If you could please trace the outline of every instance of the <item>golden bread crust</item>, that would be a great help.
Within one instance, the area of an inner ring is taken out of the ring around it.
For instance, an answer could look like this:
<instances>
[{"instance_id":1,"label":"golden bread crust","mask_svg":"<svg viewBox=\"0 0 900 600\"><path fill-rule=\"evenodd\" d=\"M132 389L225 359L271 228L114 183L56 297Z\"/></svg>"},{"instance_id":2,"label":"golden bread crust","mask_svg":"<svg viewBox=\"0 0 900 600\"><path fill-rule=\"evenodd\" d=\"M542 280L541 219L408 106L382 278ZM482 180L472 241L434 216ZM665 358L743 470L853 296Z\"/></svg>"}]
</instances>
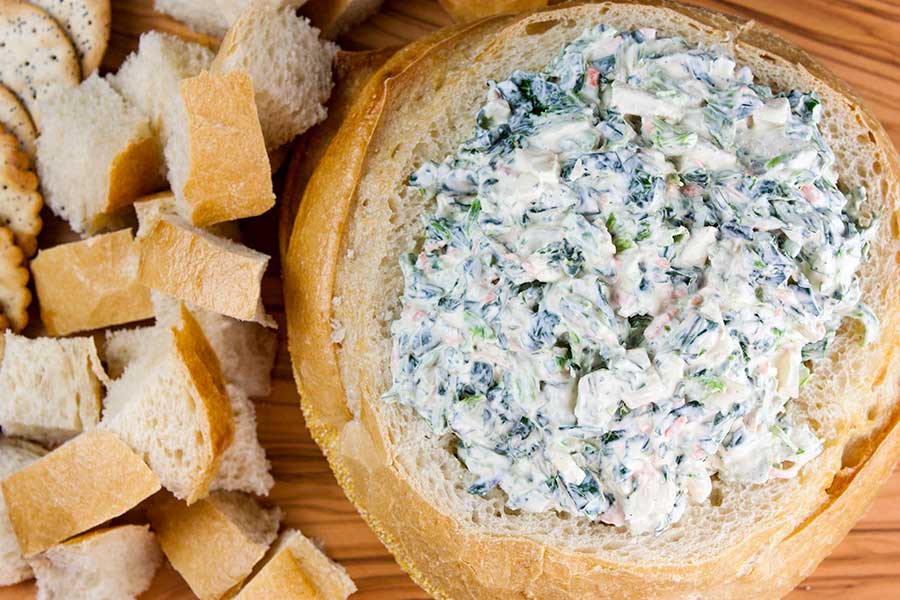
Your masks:
<instances>
[{"instance_id":1,"label":"golden bread crust","mask_svg":"<svg viewBox=\"0 0 900 600\"><path fill-rule=\"evenodd\" d=\"M212 459L208 463L200 483L195 486L193 492L186 500L189 505L206 495L211 484L217 473L222 456L234 439L234 421L219 362L197 321L187 308L181 304L181 326L173 329L175 345L180 356L181 360L203 403L209 427L208 451Z\"/></svg>"},{"instance_id":2,"label":"golden bread crust","mask_svg":"<svg viewBox=\"0 0 900 600\"><path fill-rule=\"evenodd\" d=\"M328 115L326 119L299 137L291 150L291 162L286 174L282 197L290 200L279 203L279 252L284 259L299 204L292 200L301 196L313 172L348 114L361 90L372 75L396 52L396 48L391 47L375 50L358 52L338 50L333 67L334 88L328 102Z\"/></svg>"},{"instance_id":3,"label":"golden bread crust","mask_svg":"<svg viewBox=\"0 0 900 600\"><path fill-rule=\"evenodd\" d=\"M233 251L205 235L180 223L175 218L164 216L153 223L149 231L139 239L140 251L139 279L142 284L206 309L241 320L252 321L256 319L261 295L260 285L267 263L266 255Z\"/></svg>"},{"instance_id":4,"label":"golden bread crust","mask_svg":"<svg viewBox=\"0 0 900 600\"><path fill-rule=\"evenodd\" d=\"M160 489L160 481L133 451L113 433L93 431L81 435L3 481L2 486L10 520L25 556L31 556L127 511Z\"/></svg>"},{"instance_id":5,"label":"golden bread crust","mask_svg":"<svg viewBox=\"0 0 900 600\"><path fill-rule=\"evenodd\" d=\"M266 600L272 598L307 598L311 600L318 600L323 597L317 591L313 582L293 555L289 548L284 548L263 566L263 567L247 584L236 597L237 600Z\"/></svg>"},{"instance_id":6,"label":"golden bread crust","mask_svg":"<svg viewBox=\"0 0 900 600\"><path fill-rule=\"evenodd\" d=\"M494 15L517 13L545 7L548 5L548 0L438 0L442 7L458 22L470 21Z\"/></svg>"},{"instance_id":7,"label":"golden bread crust","mask_svg":"<svg viewBox=\"0 0 900 600\"><path fill-rule=\"evenodd\" d=\"M251 78L241 69L222 75L206 73L181 81L179 87L186 112L190 154L189 175L184 185L183 196L190 208L192 224L201 227L235 219L256 216L265 212L274 205L270 165L258 117Z\"/></svg>"},{"instance_id":8,"label":"golden bread crust","mask_svg":"<svg viewBox=\"0 0 900 600\"><path fill-rule=\"evenodd\" d=\"M161 190L165 185L165 179L162 174L162 150L158 141L147 128L145 136L134 140L114 158L110 166L109 186L106 203L101 212L111 213L130 205L142 196Z\"/></svg>"},{"instance_id":9,"label":"golden bread crust","mask_svg":"<svg viewBox=\"0 0 900 600\"><path fill-rule=\"evenodd\" d=\"M149 290L137 281L139 255L130 230L124 229L115 232L42 250L31 264L41 312L41 319L49 335L63 335L152 318L154 313Z\"/></svg>"},{"instance_id":10,"label":"golden bread crust","mask_svg":"<svg viewBox=\"0 0 900 600\"><path fill-rule=\"evenodd\" d=\"M148 512L151 524L164 553L170 562L186 581L193 592L202 600L216 600L240 584L266 552L267 546L253 541L223 512L210 499L203 499L189 506L168 494L163 494L154 500Z\"/></svg>"}]
</instances>

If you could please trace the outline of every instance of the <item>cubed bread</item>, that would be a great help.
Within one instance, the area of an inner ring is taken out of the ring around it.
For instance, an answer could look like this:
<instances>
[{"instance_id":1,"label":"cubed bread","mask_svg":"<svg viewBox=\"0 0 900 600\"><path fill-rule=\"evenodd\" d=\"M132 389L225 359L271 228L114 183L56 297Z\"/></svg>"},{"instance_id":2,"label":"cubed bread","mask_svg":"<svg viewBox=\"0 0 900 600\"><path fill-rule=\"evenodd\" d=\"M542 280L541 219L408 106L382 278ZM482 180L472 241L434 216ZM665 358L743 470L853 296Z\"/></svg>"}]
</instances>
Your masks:
<instances>
[{"instance_id":1,"label":"cubed bread","mask_svg":"<svg viewBox=\"0 0 900 600\"><path fill-rule=\"evenodd\" d=\"M177 201L172 191L165 191L145 197L135 202L134 207L139 225L137 237L142 237L150 230L158 219L163 216L178 216ZM241 239L240 227L237 221L231 221L210 225L203 228L210 233L240 243Z\"/></svg>"},{"instance_id":2,"label":"cubed bread","mask_svg":"<svg viewBox=\"0 0 900 600\"><path fill-rule=\"evenodd\" d=\"M188 25L196 31L218 37L223 36L229 26L229 22L220 9L216 0L203 0L199 1L185 0L154 0L154 9Z\"/></svg>"},{"instance_id":3,"label":"cubed bread","mask_svg":"<svg viewBox=\"0 0 900 600\"><path fill-rule=\"evenodd\" d=\"M230 492L214 492L204 499L190 506L167 495L161 497L151 505L149 512L151 523L167 558L201 600L214 600L222 597L241 584L264 555L277 534L281 512L276 508L263 508L251 496Z\"/></svg>"},{"instance_id":4,"label":"cubed bread","mask_svg":"<svg viewBox=\"0 0 900 600\"><path fill-rule=\"evenodd\" d=\"M333 39L378 11L384 0L310 0L300 11L309 18L314 26L320 29L325 39Z\"/></svg>"},{"instance_id":5,"label":"cubed bread","mask_svg":"<svg viewBox=\"0 0 900 600\"><path fill-rule=\"evenodd\" d=\"M271 375L275 360L278 343L276 331L254 323L238 320L187 303L187 308L193 314L218 358L226 382L240 388L247 395L253 397L268 396L271 391ZM157 319L157 324L165 326L176 322L180 314L178 301L173 298L154 291L152 297Z\"/></svg>"},{"instance_id":6,"label":"cubed bread","mask_svg":"<svg viewBox=\"0 0 900 600\"><path fill-rule=\"evenodd\" d=\"M139 280L148 287L205 309L245 321L254 321L273 326L274 322L266 315L261 299L261 282L269 259L266 255L189 225L177 217L161 216L140 238L140 255Z\"/></svg>"},{"instance_id":7,"label":"cubed bread","mask_svg":"<svg viewBox=\"0 0 900 600\"><path fill-rule=\"evenodd\" d=\"M266 457L265 451L258 439L255 407L252 400L238 387L227 384L227 391L231 405L235 428L234 440L223 455L218 471L211 485L211 490L241 491L263 496L267 495L275 482L270 472L270 464Z\"/></svg>"},{"instance_id":8,"label":"cubed bread","mask_svg":"<svg viewBox=\"0 0 900 600\"><path fill-rule=\"evenodd\" d=\"M155 0L155 9L185 23L196 31L221 38L243 10L253 3L276 7L285 6L297 7L304 4L307 0L207 0L200 2L189 0Z\"/></svg>"},{"instance_id":9,"label":"cubed bread","mask_svg":"<svg viewBox=\"0 0 900 600\"><path fill-rule=\"evenodd\" d=\"M30 561L37 579L37 600L100 599L117 600L134 599L148 589L155 573L162 561L162 553L156 538L146 525L125 525L94 531L77 537L49 549Z\"/></svg>"},{"instance_id":10,"label":"cubed bread","mask_svg":"<svg viewBox=\"0 0 900 600\"><path fill-rule=\"evenodd\" d=\"M244 70L235 70L223 75L205 72L179 82L179 94L173 102L171 127L167 126L168 135L165 146L165 158L172 190L177 198L179 213L194 225L202 227L221 222L263 214L274 205L271 170L254 98L254 91L250 76Z\"/></svg>"},{"instance_id":11,"label":"cubed bread","mask_svg":"<svg viewBox=\"0 0 900 600\"><path fill-rule=\"evenodd\" d=\"M267 148L270 152L287 143L326 117L325 105L332 88L332 64L337 48L333 43L320 41L318 30L313 27L291 7L274 8L262 3L253 5L242 12L222 42L212 67L214 71L225 73L237 70L246 71L252 79L256 105Z\"/></svg>"},{"instance_id":12,"label":"cubed bread","mask_svg":"<svg viewBox=\"0 0 900 600\"><path fill-rule=\"evenodd\" d=\"M238 490L265 496L275 483L269 471L270 465L257 436L255 408L253 403L241 388L227 383L226 390L229 400L234 429L234 439L223 453L216 473L210 485L210 490ZM154 346L170 327L177 325L181 318L181 303L167 298L155 302L159 311L156 326L120 331L108 335L106 355L110 375L117 377L140 356L143 348ZM231 328L218 329L218 320L226 320L242 326L233 328L238 339L249 325L195 308L192 312L202 328L204 320L213 325L212 331L218 336ZM235 363L233 367L242 373L254 369L259 358L247 356L245 363ZM218 344L227 348L229 337L217 337ZM225 356L235 356L228 349ZM268 379L268 370L264 374Z\"/></svg>"},{"instance_id":13,"label":"cubed bread","mask_svg":"<svg viewBox=\"0 0 900 600\"><path fill-rule=\"evenodd\" d=\"M288 530L280 535L278 540L269 553L261 569L246 585L235 598L242 600L268 600L272 598L280 598L344 600L357 590L356 586L347 574L343 567L333 562L317 547L298 531Z\"/></svg>"},{"instance_id":14,"label":"cubed bread","mask_svg":"<svg viewBox=\"0 0 900 600\"><path fill-rule=\"evenodd\" d=\"M99 421L101 408L102 388L107 378L99 359L93 338L41 338L31 339L7 332L5 336L5 354L0 371L0 423L4 433L50 444L57 444L94 427Z\"/></svg>"},{"instance_id":15,"label":"cubed bread","mask_svg":"<svg viewBox=\"0 0 900 600\"><path fill-rule=\"evenodd\" d=\"M166 116L179 92L178 85L181 80L195 76L209 68L213 58L213 52L203 45L184 40L176 36L156 31L150 31L141 35L137 51L129 55L116 74L110 78L110 83L128 100L149 116L151 125L160 134L162 141L166 139Z\"/></svg>"},{"instance_id":16,"label":"cubed bread","mask_svg":"<svg viewBox=\"0 0 900 600\"><path fill-rule=\"evenodd\" d=\"M196 321L186 309L182 309L180 322L175 326L151 329L152 335L143 335L132 331L108 332L107 357L111 365L124 365L122 374L110 383L100 427L115 433L144 458L166 487L174 494L190 503L205 496L217 471L224 452L232 442L234 430L231 408L217 359Z\"/></svg>"},{"instance_id":17,"label":"cubed bread","mask_svg":"<svg viewBox=\"0 0 900 600\"><path fill-rule=\"evenodd\" d=\"M139 251L129 228L42 250L32 262L31 266L40 306L42 321L50 335L63 335L152 318L154 312L149 289L138 282Z\"/></svg>"},{"instance_id":18,"label":"cubed bread","mask_svg":"<svg viewBox=\"0 0 900 600\"><path fill-rule=\"evenodd\" d=\"M9 518L5 502L0 493L0 585L5 586L15 584L33 577L32 569L23 557ZM46 450L39 445L15 438L0 438L0 481L34 462L46 454Z\"/></svg>"},{"instance_id":19,"label":"cubed bread","mask_svg":"<svg viewBox=\"0 0 900 600\"><path fill-rule=\"evenodd\" d=\"M10 520L24 556L29 557L124 513L160 489L160 482L148 467L125 443L112 433L103 431L92 431L79 436L26 467L11 475L2 482L2 490Z\"/></svg>"},{"instance_id":20,"label":"cubed bread","mask_svg":"<svg viewBox=\"0 0 900 600\"><path fill-rule=\"evenodd\" d=\"M164 182L161 169L159 143L150 126L148 117L121 97L105 80L94 74L78 86L59 92L42 105L41 134L37 142L37 165L46 203L55 214L68 221L73 230L80 233L92 233L109 224L113 213L142 196L161 188Z\"/></svg>"},{"instance_id":21,"label":"cubed bread","mask_svg":"<svg viewBox=\"0 0 900 600\"><path fill-rule=\"evenodd\" d=\"M262 6L270 8L277 8L288 7L295 9L305 4L308 0L215 0L215 1L230 27L235 23L241 14L250 6Z\"/></svg>"}]
</instances>

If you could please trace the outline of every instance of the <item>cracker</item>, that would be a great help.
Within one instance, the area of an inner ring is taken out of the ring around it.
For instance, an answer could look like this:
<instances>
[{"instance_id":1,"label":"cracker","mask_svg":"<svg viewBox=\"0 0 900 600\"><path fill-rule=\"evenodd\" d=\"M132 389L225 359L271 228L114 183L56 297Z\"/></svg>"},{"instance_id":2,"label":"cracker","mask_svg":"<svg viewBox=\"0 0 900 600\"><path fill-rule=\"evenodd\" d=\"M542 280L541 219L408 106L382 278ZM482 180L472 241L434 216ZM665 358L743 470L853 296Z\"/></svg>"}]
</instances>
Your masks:
<instances>
[{"instance_id":1,"label":"cracker","mask_svg":"<svg viewBox=\"0 0 900 600\"><path fill-rule=\"evenodd\" d=\"M38 179L32 169L31 161L28 155L21 149L17 138L11 134L4 132L0 132L0 173L14 182L19 186L29 191L36 191L38 184Z\"/></svg>"},{"instance_id":2,"label":"cracker","mask_svg":"<svg viewBox=\"0 0 900 600\"><path fill-rule=\"evenodd\" d=\"M15 136L26 153L33 159L36 154L36 143L37 133L30 115L25 107L15 94L4 85L0 84L0 125Z\"/></svg>"},{"instance_id":3,"label":"cracker","mask_svg":"<svg viewBox=\"0 0 900 600\"><path fill-rule=\"evenodd\" d=\"M81 69L73 45L60 25L41 8L19 0L0 0L0 81L8 87L21 99L39 127L40 123L39 103L56 89L74 86L80 82Z\"/></svg>"},{"instance_id":4,"label":"cracker","mask_svg":"<svg viewBox=\"0 0 900 600\"><path fill-rule=\"evenodd\" d=\"M38 191L28 189L16 183L15 178L10 177L7 172L0 171L0 226L8 227L12 232L16 243L28 257L33 256L37 249L37 237L43 225L39 214L43 203L42 197Z\"/></svg>"},{"instance_id":5,"label":"cracker","mask_svg":"<svg viewBox=\"0 0 900 600\"><path fill-rule=\"evenodd\" d=\"M22 331L28 323L28 309L32 296L27 286L29 278L28 270L23 266L24 260L24 255L21 249L15 244L13 232L5 227L0 227L0 309L3 313L4 321L8 320L8 325L16 332Z\"/></svg>"},{"instance_id":6,"label":"cracker","mask_svg":"<svg viewBox=\"0 0 900 600\"><path fill-rule=\"evenodd\" d=\"M82 74L85 78L99 68L109 40L111 17L110 0L30 0L30 2L42 8L54 18L64 29L74 44L76 52L80 61Z\"/></svg>"}]
</instances>

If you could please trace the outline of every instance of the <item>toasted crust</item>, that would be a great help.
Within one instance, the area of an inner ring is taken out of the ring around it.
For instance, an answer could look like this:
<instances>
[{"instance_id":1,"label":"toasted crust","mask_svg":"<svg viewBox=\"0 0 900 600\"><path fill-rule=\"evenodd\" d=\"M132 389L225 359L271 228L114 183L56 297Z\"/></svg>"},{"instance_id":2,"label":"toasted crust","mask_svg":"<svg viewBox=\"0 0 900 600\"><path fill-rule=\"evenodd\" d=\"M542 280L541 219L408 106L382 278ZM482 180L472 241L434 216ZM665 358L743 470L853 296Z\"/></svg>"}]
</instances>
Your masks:
<instances>
[{"instance_id":1,"label":"toasted crust","mask_svg":"<svg viewBox=\"0 0 900 600\"><path fill-rule=\"evenodd\" d=\"M286 174L285 189L289 190L284 197L294 197L301 196L313 172L353 105L360 92L370 77L396 52L396 48L385 48L360 52L338 51L333 66L334 87L328 102L328 115L326 119L305 133L295 142L291 154L291 162ZM284 259L299 204L299 202L279 202L279 246L280 254Z\"/></svg>"},{"instance_id":2,"label":"toasted crust","mask_svg":"<svg viewBox=\"0 0 900 600\"><path fill-rule=\"evenodd\" d=\"M272 598L302 598L316 600L322 598L309 575L301 568L298 562L288 550L284 549L267 562L262 570L236 595L236 600L266 600Z\"/></svg>"},{"instance_id":3,"label":"toasted crust","mask_svg":"<svg viewBox=\"0 0 900 600\"><path fill-rule=\"evenodd\" d=\"M202 478L202 482L195 487L194 491L186 500L188 505L205 496L217 472L222 456L234 439L234 427L231 409L218 359L193 315L182 304L181 309L181 328L173 328L176 347L203 404L209 425L209 450L213 458Z\"/></svg>"},{"instance_id":4,"label":"toasted crust","mask_svg":"<svg viewBox=\"0 0 900 600\"><path fill-rule=\"evenodd\" d=\"M521 20L499 17L451 30L402 50L370 81L310 181L300 206L284 265L290 348L306 421L350 499L400 563L425 590L438 598L537 597L709 597L732 598L771 597L789 592L836 545L871 502L900 454L900 407L895 403L861 427L850 457L845 448L849 434L828 449L819 461L821 471L807 469L801 481L805 514L788 505L778 517L767 520L706 561L674 566L617 562L550 542L538 536L489 531L427 499L413 476L400 466L392 441L374 406L364 397L355 415L349 408L349 383L342 378L341 361L331 333L336 275L346 259L346 238L355 215L358 184L374 154L391 150L377 146L379 130L398 116L393 111L404 95L432 85L436 76L474 40L498 40L547 29L559 23L575 22L579 11L603 11L607 8L569 4ZM894 186L900 173L900 162L884 131L838 80L800 51L754 25L698 9L657 2L641 4L611 2L606 5L635 7L662 6L675 19L694 21L699 27L718 31L735 46L739 60L742 52L765 52L775 64L792 64L817 78L822 86L843 93L849 110L869 129L873 148L888 161L879 165ZM883 319L882 361L860 376L874 388L895 375L897 299L891 299ZM845 465L832 480L831 466L840 463ZM381 390L376 388L363 391L376 400ZM477 60L491 60L489 48ZM371 348L357 347L356 352L371 352Z\"/></svg>"},{"instance_id":5,"label":"toasted crust","mask_svg":"<svg viewBox=\"0 0 900 600\"><path fill-rule=\"evenodd\" d=\"M264 213L274 205L270 165L256 108L252 81L245 71L236 70L222 76L206 73L181 81L179 87L187 119L187 132L189 148L189 172L179 199L187 203L191 222L201 227L225 221L255 216Z\"/></svg>"},{"instance_id":6,"label":"toasted crust","mask_svg":"<svg viewBox=\"0 0 900 600\"><path fill-rule=\"evenodd\" d=\"M546 7L549 0L438 0L442 7L458 22L471 21L477 19L499 14L514 13Z\"/></svg>"},{"instance_id":7,"label":"toasted crust","mask_svg":"<svg viewBox=\"0 0 900 600\"><path fill-rule=\"evenodd\" d=\"M343 568L330 560L316 545L297 531L287 530L281 536L258 571L236 597L240 600L266 600L272 598L297 598L321 600L343 600L356 591L356 587Z\"/></svg>"},{"instance_id":8,"label":"toasted crust","mask_svg":"<svg viewBox=\"0 0 900 600\"><path fill-rule=\"evenodd\" d=\"M127 147L117 154L110 165L109 186L106 203L102 213L112 213L133 203L136 199L161 189L165 183L162 173L162 152L158 141L148 128L146 135L131 141Z\"/></svg>"},{"instance_id":9,"label":"toasted crust","mask_svg":"<svg viewBox=\"0 0 900 600\"><path fill-rule=\"evenodd\" d=\"M10 519L24 555L31 556L123 513L160 489L159 480L132 450L113 433L93 431L81 435L3 481L2 488Z\"/></svg>"},{"instance_id":10,"label":"toasted crust","mask_svg":"<svg viewBox=\"0 0 900 600\"><path fill-rule=\"evenodd\" d=\"M152 318L154 313L149 290L137 281L139 254L130 229L124 230L42 250L31 264L41 312L42 321L49 335L63 335Z\"/></svg>"},{"instance_id":11,"label":"toasted crust","mask_svg":"<svg viewBox=\"0 0 900 600\"><path fill-rule=\"evenodd\" d=\"M261 282L268 260L267 256L181 224L173 217L161 217L140 241L140 255L139 280L146 286L203 308L238 319L248 321L259 320Z\"/></svg>"},{"instance_id":12,"label":"toasted crust","mask_svg":"<svg viewBox=\"0 0 900 600\"><path fill-rule=\"evenodd\" d=\"M255 564L265 555L268 545L253 539L211 498L201 500L189 506L164 493L155 501L149 511L150 520L164 553L172 565L181 575L195 594L202 600L213 600L223 597L231 590L240 585L251 572Z\"/></svg>"}]
</instances>

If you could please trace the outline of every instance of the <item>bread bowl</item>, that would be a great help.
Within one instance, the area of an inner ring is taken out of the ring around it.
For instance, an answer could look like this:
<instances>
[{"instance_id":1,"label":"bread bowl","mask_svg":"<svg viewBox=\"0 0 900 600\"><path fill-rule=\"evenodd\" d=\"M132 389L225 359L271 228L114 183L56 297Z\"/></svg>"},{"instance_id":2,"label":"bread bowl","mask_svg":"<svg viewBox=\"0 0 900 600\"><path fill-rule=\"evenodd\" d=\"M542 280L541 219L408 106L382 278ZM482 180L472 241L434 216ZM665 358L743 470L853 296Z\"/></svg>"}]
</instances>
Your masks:
<instances>
[{"instance_id":1,"label":"bread bowl","mask_svg":"<svg viewBox=\"0 0 900 600\"><path fill-rule=\"evenodd\" d=\"M883 130L845 86L807 56L758 26L704 11L665 4L602 3L566 5L524 17L499 17L445 31L402 50L370 81L310 182L299 209L284 267L290 347L307 422L350 499L416 581L436 597L536 596L541 597L767 597L787 593L835 546L869 504L898 457L896 344L897 156ZM379 401L390 385L386 310L396 309L400 289L397 258L422 231L414 224L423 208L398 190L425 159L439 161L471 134L473 117L487 80L508 78L513 68L540 69L587 25L602 22L620 29L651 26L665 36L680 35L690 42L727 40L739 63L750 65L758 79L777 90L816 89L823 99L823 134L840 159L837 168L844 186L867 181L870 209L876 206L883 219L861 272L863 296L881 320L881 340L860 348L860 330L847 324L799 400L816 419L825 442L821 453L796 477L751 488L717 485L714 502L687 509L678 527L638 536L584 519L507 511L502 498L485 499L466 493L466 472L452 454L438 444L412 410Z\"/></svg>"}]
</instances>

